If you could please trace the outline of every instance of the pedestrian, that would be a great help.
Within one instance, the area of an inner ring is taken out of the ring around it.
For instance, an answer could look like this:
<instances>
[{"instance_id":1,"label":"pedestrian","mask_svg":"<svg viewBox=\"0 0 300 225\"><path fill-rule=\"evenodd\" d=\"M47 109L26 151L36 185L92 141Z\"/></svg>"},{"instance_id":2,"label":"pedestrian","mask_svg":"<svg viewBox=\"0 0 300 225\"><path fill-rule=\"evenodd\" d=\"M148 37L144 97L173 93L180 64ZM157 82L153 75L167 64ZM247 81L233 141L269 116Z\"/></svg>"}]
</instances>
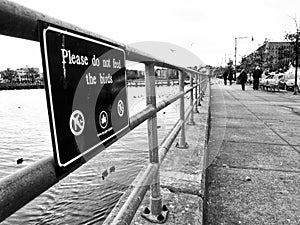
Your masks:
<instances>
[{"instance_id":1,"label":"pedestrian","mask_svg":"<svg viewBox=\"0 0 300 225\"><path fill-rule=\"evenodd\" d=\"M262 71L259 66L257 66L253 73L253 90L258 90L259 83L259 79L260 79L262 75Z\"/></svg>"},{"instance_id":2,"label":"pedestrian","mask_svg":"<svg viewBox=\"0 0 300 225\"><path fill-rule=\"evenodd\" d=\"M227 85L227 81L228 73L226 69L223 74L224 84L225 85Z\"/></svg>"},{"instance_id":3,"label":"pedestrian","mask_svg":"<svg viewBox=\"0 0 300 225\"><path fill-rule=\"evenodd\" d=\"M233 73L231 70L228 75L228 79L231 86L232 84L233 77Z\"/></svg>"},{"instance_id":4,"label":"pedestrian","mask_svg":"<svg viewBox=\"0 0 300 225\"><path fill-rule=\"evenodd\" d=\"M247 74L245 70L246 69L242 69L242 70L238 78L239 80L243 91L245 91L245 85L247 81Z\"/></svg>"}]
</instances>

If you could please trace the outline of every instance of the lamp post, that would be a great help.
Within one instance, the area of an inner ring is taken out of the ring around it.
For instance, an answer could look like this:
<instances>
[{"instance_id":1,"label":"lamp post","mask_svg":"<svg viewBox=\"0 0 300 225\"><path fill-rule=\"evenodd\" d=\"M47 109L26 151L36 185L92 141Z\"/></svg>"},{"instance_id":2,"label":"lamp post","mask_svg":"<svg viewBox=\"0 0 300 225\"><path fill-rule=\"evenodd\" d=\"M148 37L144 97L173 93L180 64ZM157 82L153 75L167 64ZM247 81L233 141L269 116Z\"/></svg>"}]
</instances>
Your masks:
<instances>
[{"instance_id":1,"label":"lamp post","mask_svg":"<svg viewBox=\"0 0 300 225\"><path fill-rule=\"evenodd\" d=\"M237 39L240 39L251 38L251 42L252 41L254 40L253 36L245 36L243 37L235 37L235 53L234 58L235 56L234 69L234 80L236 80L236 63L237 49Z\"/></svg>"}]
</instances>

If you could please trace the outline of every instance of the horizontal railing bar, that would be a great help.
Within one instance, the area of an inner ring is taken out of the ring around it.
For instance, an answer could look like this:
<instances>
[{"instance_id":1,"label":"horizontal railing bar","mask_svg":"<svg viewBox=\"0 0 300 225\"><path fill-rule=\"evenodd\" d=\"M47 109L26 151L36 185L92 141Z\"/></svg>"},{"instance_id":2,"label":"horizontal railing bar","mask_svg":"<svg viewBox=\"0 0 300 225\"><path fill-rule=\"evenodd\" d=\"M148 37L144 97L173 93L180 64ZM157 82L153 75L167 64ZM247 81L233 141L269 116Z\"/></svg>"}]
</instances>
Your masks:
<instances>
[{"instance_id":1,"label":"horizontal railing bar","mask_svg":"<svg viewBox=\"0 0 300 225\"><path fill-rule=\"evenodd\" d=\"M178 120L177 122L171 130L170 134L167 136L161 145L159 149L159 160L160 164L162 163L172 144L176 138L178 134L181 129L182 125L184 122L185 121Z\"/></svg>"},{"instance_id":2,"label":"horizontal railing bar","mask_svg":"<svg viewBox=\"0 0 300 225\"><path fill-rule=\"evenodd\" d=\"M183 92L178 92L178 93L164 100L161 100L161 101L157 103L157 112L158 112L164 108L177 100L181 97L185 95L187 93Z\"/></svg>"},{"instance_id":3,"label":"horizontal railing bar","mask_svg":"<svg viewBox=\"0 0 300 225\"><path fill-rule=\"evenodd\" d=\"M130 117L130 120L129 118L130 123L129 125L131 130L132 130L142 123L155 114L156 110L155 108L151 106L147 106L146 108L141 111Z\"/></svg>"},{"instance_id":4,"label":"horizontal railing bar","mask_svg":"<svg viewBox=\"0 0 300 225\"><path fill-rule=\"evenodd\" d=\"M56 174L55 167L55 163L52 155L48 157L37 162L24 168L9 176L3 178L0 183L0 221L2 221L10 215L52 186L59 181Z\"/></svg>"},{"instance_id":5,"label":"horizontal railing bar","mask_svg":"<svg viewBox=\"0 0 300 225\"><path fill-rule=\"evenodd\" d=\"M81 28L70 23L65 22L36 11L23 6L16 3L5 0L0 0L0 34L34 41L39 41L38 26L39 21L43 21L52 24L60 26L78 32L83 33L87 35L103 41L123 48L126 52L126 59L131 61L140 62L151 62L158 66L176 69L192 73L200 74L199 72L191 69L178 66L165 62L139 50L125 45L121 43L103 36L87 30Z\"/></svg>"}]
</instances>

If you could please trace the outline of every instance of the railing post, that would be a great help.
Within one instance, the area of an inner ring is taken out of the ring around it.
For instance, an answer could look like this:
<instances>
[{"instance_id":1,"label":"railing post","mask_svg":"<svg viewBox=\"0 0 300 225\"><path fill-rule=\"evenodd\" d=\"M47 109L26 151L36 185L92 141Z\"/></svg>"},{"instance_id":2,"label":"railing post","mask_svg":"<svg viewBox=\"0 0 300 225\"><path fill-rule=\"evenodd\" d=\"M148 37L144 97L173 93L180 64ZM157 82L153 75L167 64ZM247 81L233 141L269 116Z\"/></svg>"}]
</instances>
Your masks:
<instances>
[{"instance_id":1,"label":"railing post","mask_svg":"<svg viewBox=\"0 0 300 225\"><path fill-rule=\"evenodd\" d=\"M190 115L188 125L195 125L194 118L194 112L192 109ZM190 107L194 108L193 107L194 97L193 93L194 93L193 89L191 89L190 94ZM193 87L193 74L190 74L190 87Z\"/></svg>"},{"instance_id":2,"label":"railing post","mask_svg":"<svg viewBox=\"0 0 300 225\"><path fill-rule=\"evenodd\" d=\"M202 80L202 77L200 73L199 78L199 97L198 106L201 106L202 96L201 92L202 93L201 91L202 83L201 84Z\"/></svg>"},{"instance_id":3,"label":"railing post","mask_svg":"<svg viewBox=\"0 0 300 225\"><path fill-rule=\"evenodd\" d=\"M198 100L199 102L198 95L198 91L199 87L197 86L199 83L199 75L197 74L195 74L195 86L196 84L195 93L195 97L196 103L194 107L194 111L195 113L199 113L198 108Z\"/></svg>"},{"instance_id":4,"label":"railing post","mask_svg":"<svg viewBox=\"0 0 300 225\"><path fill-rule=\"evenodd\" d=\"M179 140L176 146L179 148L186 148L188 147L186 142L185 131L185 110L184 101L184 97L183 95L180 99L179 106L180 110L179 111L180 115L180 120L182 123L181 131L180 133ZM178 71L179 73L179 92L184 92L184 72L180 71Z\"/></svg>"},{"instance_id":5,"label":"railing post","mask_svg":"<svg viewBox=\"0 0 300 225\"><path fill-rule=\"evenodd\" d=\"M154 177L152 182L150 186L150 213L147 207L142 215L145 219L154 222L159 222L167 219L162 214L162 199L160 189L160 174L159 169L157 173ZM158 144L157 121L157 113L155 112L153 116L147 120L148 130L149 159L150 163L155 164L159 164ZM155 84L154 67L154 63L145 64L145 68L146 74L145 78L146 94L146 100L147 106L153 106L156 110L156 101Z\"/></svg>"}]
</instances>

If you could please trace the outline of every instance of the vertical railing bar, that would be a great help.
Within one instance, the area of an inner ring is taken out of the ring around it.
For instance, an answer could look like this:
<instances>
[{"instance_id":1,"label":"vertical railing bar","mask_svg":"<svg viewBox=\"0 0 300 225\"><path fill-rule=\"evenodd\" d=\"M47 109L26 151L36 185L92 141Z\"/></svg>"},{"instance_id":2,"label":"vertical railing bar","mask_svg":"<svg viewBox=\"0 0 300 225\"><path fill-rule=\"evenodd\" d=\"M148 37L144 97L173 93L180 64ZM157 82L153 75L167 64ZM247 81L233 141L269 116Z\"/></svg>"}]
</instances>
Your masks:
<instances>
[{"instance_id":1,"label":"vertical railing bar","mask_svg":"<svg viewBox=\"0 0 300 225\"><path fill-rule=\"evenodd\" d=\"M195 99L197 102L195 105L194 111L195 113L199 113L198 108L198 92L199 86L198 88L199 81L198 77L199 78L198 74L195 74L195 86L196 84L195 93Z\"/></svg>"},{"instance_id":2,"label":"vertical railing bar","mask_svg":"<svg viewBox=\"0 0 300 225\"><path fill-rule=\"evenodd\" d=\"M157 122L157 114L156 112L152 117L148 119L148 135L149 155L149 159L150 163L159 164L158 145ZM158 171L152 182L150 186L150 211L152 215L160 215L162 211L162 200L160 190L160 174L158 169ZM146 97L146 101L148 107L150 105L156 109L156 101L155 84L154 67L154 63L150 64L145 64L146 75L145 77Z\"/></svg>"},{"instance_id":3,"label":"vertical railing bar","mask_svg":"<svg viewBox=\"0 0 300 225\"><path fill-rule=\"evenodd\" d=\"M194 114L193 109L190 114L188 125L193 125L195 124L194 119ZM190 92L190 107L193 107L194 94L194 90L192 89ZM193 75L194 74L190 73L190 87L193 87Z\"/></svg>"},{"instance_id":4,"label":"vertical railing bar","mask_svg":"<svg viewBox=\"0 0 300 225\"><path fill-rule=\"evenodd\" d=\"M202 85L202 76L200 73L199 78L199 99L198 106L201 106L202 97L201 93Z\"/></svg>"},{"instance_id":5,"label":"vertical railing bar","mask_svg":"<svg viewBox=\"0 0 300 225\"><path fill-rule=\"evenodd\" d=\"M185 116L184 95L180 98L179 105L179 118L181 122L182 120L182 125L180 134L179 139L179 140L176 146L179 148L187 148L187 146L185 134ZM184 73L183 71L179 71L179 92L184 92Z\"/></svg>"}]
</instances>

